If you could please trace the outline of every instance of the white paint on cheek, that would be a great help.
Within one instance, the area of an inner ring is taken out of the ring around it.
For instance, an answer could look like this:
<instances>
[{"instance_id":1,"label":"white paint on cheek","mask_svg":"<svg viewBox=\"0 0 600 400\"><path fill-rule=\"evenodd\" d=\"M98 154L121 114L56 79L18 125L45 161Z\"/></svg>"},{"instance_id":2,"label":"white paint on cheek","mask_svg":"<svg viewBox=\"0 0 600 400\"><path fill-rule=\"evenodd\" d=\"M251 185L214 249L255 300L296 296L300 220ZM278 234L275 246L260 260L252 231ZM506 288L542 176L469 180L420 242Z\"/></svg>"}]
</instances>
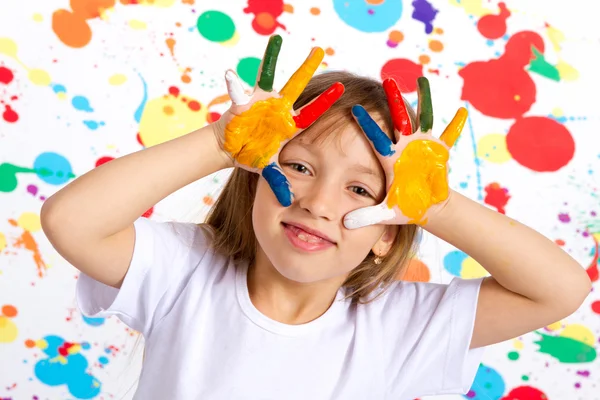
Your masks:
<instances>
[{"instance_id":1,"label":"white paint on cheek","mask_svg":"<svg viewBox=\"0 0 600 400\"><path fill-rule=\"evenodd\" d=\"M376 224L393 219L395 216L394 210L387 207L385 203L375 206L362 208L351 212L346 215L344 219L344 224L347 229L355 229L366 226Z\"/></svg>"},{"instance_id":2,"label":"white paint on cheek","mask_svg":"<svg viewBox=\"0 0 600 400\"><path fill-rule=\"evenodd\" d=\"M232 70L228 70L225 75L229 95L235 105L243 105L247 104L250 100L250 96L245 93L243 86L238 77Z\"/></svg>"}]
</instances>

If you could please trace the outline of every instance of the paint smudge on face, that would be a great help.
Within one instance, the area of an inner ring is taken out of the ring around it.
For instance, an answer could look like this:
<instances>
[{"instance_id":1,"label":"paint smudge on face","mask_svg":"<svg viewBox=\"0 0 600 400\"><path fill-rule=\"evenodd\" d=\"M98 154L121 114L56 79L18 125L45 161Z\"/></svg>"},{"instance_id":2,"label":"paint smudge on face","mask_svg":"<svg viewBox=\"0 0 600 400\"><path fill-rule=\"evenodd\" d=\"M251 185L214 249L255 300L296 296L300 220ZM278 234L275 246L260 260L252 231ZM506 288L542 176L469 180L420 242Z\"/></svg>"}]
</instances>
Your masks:
<instances>
[{"instance_id":1,"label":"paint smudge on face","mask_svg":"<svg viewBox=\"0 0 600 400\"><path fill-rule=\"evenodd\" d=\"M89 364L82 351L90 349L91 346L85 342L81 343L67 342L61 337L54 335L49 335L41 339L36 341L29 339L25 342L27 347L32 348L37 348L43 352L47 357L36 362L34 369L35 375L41 382L50 386L58 386L65 385L70 395L76 398L85 399L89 399L99 395L102 387L101 382L87 371Z\"/></svg>"},{"instance_id":2,"label":"paint smudge on face","mask_svg":"<svg viewBox=\"0 0 600 400\"><path fill-rule=\"evenodd\" d=\"M270 1L256 0L248 0L247 6L243 10L244 13L249 14L253 14L254 16L252 23L252 27L255 31L257 33L261 35L271 35L278 27L284 30L287 28L277 20L284 11L284 4L283 0L274 0Z\"/></svg>"},{"instance_id":3,"label":"paint smudge on face","mask_svg":"<svg viewBox=\"0 0 600 400\"><path fill-rule=\"evenodd\" d=\"M504 2L499 2L498 6L500 10L498 14L488 14L480 18L477 24L477 28L481 35L488 39L494 40L500 38L506 34L507 27L506 22L511 13Z\"/></svg>"},{"instance_id":4,"label":"paint smudge on face","mask_svg":"<svg viewBox=\"0 0 600 400\"><path fill-rule=\"evenodd\" d=\"M524 69L535 57L533 49L537 49L540 53L544 53L544 43L542 39L537 33L529 31L522 31L511 36L506 45L504 54L497 59L486 61L478 61L468 64L458 72L464 82L461 98L467 101L483 114L492 117L506 119L518 118L530 109L536 98L536 87L534 82ZM488 96L487 93L495 93L495 96Z\"/></svg>"},{"instance_id":5,"label":"paint smudge on face","mask_svg":"<svg viewBox=\"0 0 600 400\"><path fill-rule=\"evenodd\" d=\"M494 182L487 185L484 189L486 193L484 200L485 203L491 206L496 208L498 212L504 214L506 213L505 208L511 196L509 194L507 188L501 187L499 183Z\"/></svg>"},{"instance_id":6,"label":"paint smudge on face","mask_svg":"<svg viewBox=\"0 0 600 400\"><path fill-rule=\"evenodd\" d=\"M497 399L501 397L505 391L506 385L500 374L494 369L483 364L480 364L473 383L470 390L465 396L468 400L482 400Z\"/></svg>"},{"instance_id":7,"label":"paint smudge on face","mask_svg":"<svg viewBox=\"0 0 600 400\"><path fill-rule=\"evenodd\" d=\"M557 171L567 165L573 158L575 151L575 144L572 136L565 126L552 119L545 117L525 117L517 119L510 128L506 138L507 148L513 158L521 165L534 171L543 172Z\"/></svg>"},{"instance_id":8,"label":"paint smudge on face","mask_svg":"<svg viewBox=\"0 0 600 400\"><path fill-rule=\"evenodd\" d=\"M423 66L410 60L400 58L398 59L392 59L386 62L382 67L380 75L382 80L393 78L397 83L402 93L411 93L417 91L417 79L423 75Z\"/></svg>"},{"instance_id":9,"label":"paint smudge on face","mask_svg":"<svg viewBox=\"0 0 600 400\"><path fill-rule=\"evenodd\" d=\"M439 10L435 9L432 4L425 0L415 0L411 3L414 8L412 18L425 24L425 33L429 34L433 32L433 22Z\"/></svg>"},{"instance_id":10,"label":"paint smudge on face","mask_svg":"<svg viewBox=\"0 0 600 400\"><path fill-rule=\"evenodd\" d=\"M523 399L532 400L548 400L548 397L545 393L538 389L530 386L521 386L511 390L508 394L501 398L500 400L525 400Z\"/></svg>"},{"instance_id":11,"label":"paint smudge on face","mask_svg":"<svg viewBox=\"0 0 600 400\"><path fill-rule=\"evenodd\" d=\"M0 343L10 343L16 340L18 333L18 329L16 324L13 320L18 314L17 308L14 305L4 304L0 310Z\"/></svg>"}]
</instances>

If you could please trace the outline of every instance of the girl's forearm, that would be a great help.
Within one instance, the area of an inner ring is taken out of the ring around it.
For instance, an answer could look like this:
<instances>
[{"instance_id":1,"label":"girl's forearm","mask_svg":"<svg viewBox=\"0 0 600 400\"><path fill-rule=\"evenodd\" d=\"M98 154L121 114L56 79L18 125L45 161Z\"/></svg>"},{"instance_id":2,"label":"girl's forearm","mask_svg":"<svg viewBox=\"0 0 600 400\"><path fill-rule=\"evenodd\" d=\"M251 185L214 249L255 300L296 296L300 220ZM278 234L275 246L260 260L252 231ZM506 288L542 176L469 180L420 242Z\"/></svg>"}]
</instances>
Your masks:
<instances>
[{"instance_id":1,"label":"girl's forearm","mask_svg":"<svg viewBox=\"0 0 600 400\"><path fill-rule=\"evenodd\" d=\"M120 231L132 223L147 210L161 200L184 186L221 169L231 166L230 159L223 153L218 144L213 131L213 125L209 125L196 131L170 141L115 159L92 170L78 178L46 200L41 213L46 222L56 221L59 226L68 226L71 236L89 239L102 239Z\"/></svg>"},{"instance_id":2,"label":"girl's forearm","mask_svg":"<svg viewBox=\"0 0 600 400\"><path fill-rule=\"evenodd\" d=\"M450 198L447 204L435 214L431 216L424 229L468 254L477 261L505 288L535 301L564 306L581 303L580 293L589 291L590 281L584 269L571 257L553 242L534 230L504 215L494 211L456 192L451 192ZM584 285L588 287L588 291L576 290L570 291L569 288L580 288Z\"/></svg>"}]
</instances>

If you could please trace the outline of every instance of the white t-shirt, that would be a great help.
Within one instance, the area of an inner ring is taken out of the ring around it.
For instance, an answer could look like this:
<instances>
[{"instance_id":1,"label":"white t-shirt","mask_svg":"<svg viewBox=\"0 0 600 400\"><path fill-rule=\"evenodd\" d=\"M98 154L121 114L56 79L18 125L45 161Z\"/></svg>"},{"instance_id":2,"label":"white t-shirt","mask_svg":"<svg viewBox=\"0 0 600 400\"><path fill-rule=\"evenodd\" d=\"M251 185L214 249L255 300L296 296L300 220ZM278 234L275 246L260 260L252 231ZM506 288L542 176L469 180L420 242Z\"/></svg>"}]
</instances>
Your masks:
<instances>
[{"instance_id":1,"label":"white t-shirt","mask_svg":"<svg viewBox=\"0 0 600 400\"><path fill-rule=\"evenodd\" d=\"M145 355L135 399L209 399L313 400L328 399L412 399L426 395L467 393L480 363L483 349L469 349L481 279L469 280L454 279L449 285L426 283L396 282L374 301L365 305L353 305L350 300L343 300L342 288L331 306L319 319L300 325L287 325L268 318L253 306L247 288L247 264L235 265L230 259L214 252L210 245L211 229L187 223L160 223L141 218L135 222L136 238L132 261L121 288L112 288L81 274L77 284L77 300L83 314L92 317L115 315L132 328L144 334L146 344Z\"/></svg>"}]
</instances>

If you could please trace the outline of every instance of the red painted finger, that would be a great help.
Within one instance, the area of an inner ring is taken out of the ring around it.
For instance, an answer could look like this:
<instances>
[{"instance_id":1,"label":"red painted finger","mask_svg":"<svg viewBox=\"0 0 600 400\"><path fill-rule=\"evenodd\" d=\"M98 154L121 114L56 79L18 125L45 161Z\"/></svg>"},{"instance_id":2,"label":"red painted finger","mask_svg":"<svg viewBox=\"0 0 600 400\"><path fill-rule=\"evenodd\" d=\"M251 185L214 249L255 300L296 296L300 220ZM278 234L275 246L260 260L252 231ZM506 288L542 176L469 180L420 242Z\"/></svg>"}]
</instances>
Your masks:
<instances>
[{"instance_id":1,"label":"red painted finger","mask_svg":"<svg viewBox=\"0 0 600 400\"><path fill-rule=\"evenodd\" d=\"M404 136L412 135L413 131L411 121L403 98L397 84L393 78L384 79L383 86L388 100L388 104L395 129Z\"/></svg>"},{"instance_id":2,"label":"red painted finger","mask_svg":"<svg viewBox=\"0 0 600 400\"><path fill-rule=\"evenodd\" d=\"M313 123L323 114L341 97L344 92L344 87L342 83L337 82L332 85L324 92L319 95L316 99L301 109L298 115L293 117L297 127L301 129L305 129Z\"/></svg>"}]
</instances>

